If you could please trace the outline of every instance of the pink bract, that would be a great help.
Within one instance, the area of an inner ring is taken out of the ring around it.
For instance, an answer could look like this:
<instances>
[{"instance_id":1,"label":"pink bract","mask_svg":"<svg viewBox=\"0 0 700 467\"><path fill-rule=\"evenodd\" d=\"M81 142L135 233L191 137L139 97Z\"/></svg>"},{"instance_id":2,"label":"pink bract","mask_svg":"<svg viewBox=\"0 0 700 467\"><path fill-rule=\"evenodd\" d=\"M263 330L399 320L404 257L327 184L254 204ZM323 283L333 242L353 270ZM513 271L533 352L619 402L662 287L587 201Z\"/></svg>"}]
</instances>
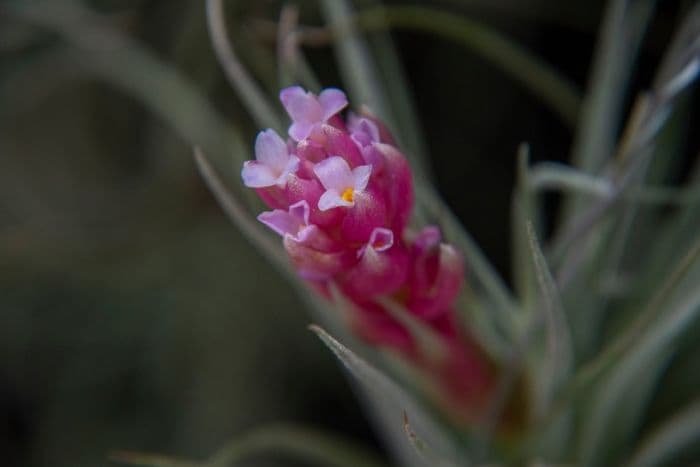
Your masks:
<instances>
[{"instance_id":1,"label":"pink bract","mask_svg":"<svg viewBox=\"0 0 700 467\"><path fill-rule=\"evenodd\" d=\"M337 89L325 89L318 96L295 85L280 92L280 99L292 121L287 142L271 129L258 134L255 147L256 160L245 162L242 173L244 184L255 189L271 210L258 215L260 221L282 237L283 246L298 274L327 299L331 299L330 289L335 285L356 309L349 318L353 330L369 344L391 349L440 382L444 399L452 401L467 413L479 413L472 405L483 402L481 395L491 386L494 377L479 347L456 324L454 304L464 282L463 258L454 247L442 241L439 228L430 225L415 233L407 229L414 203L413 178L410 166L383 122L364 108L360 114L349 114L346 120L341 113L348 103L345 94ZM439 361L432 356L423 354L410 330L380 303L380 298L392 300L439 337L446 352Z\"/></svg>"}]
</instances>

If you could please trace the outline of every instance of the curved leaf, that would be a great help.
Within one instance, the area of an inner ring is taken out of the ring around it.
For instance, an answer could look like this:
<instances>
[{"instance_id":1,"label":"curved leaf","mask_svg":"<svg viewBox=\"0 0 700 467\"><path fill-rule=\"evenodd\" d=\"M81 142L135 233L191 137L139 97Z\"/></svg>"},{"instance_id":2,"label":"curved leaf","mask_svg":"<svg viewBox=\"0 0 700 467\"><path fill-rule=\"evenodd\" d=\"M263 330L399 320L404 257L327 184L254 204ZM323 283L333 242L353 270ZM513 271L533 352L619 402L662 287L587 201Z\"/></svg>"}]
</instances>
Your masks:
<instances>
[{"instance_id":1,"label":"curved leaf","mask_svg":"<svg viewBox=\"0 0 700 467\"><path fill-rule=\"evenodd\" d=\"M392 431L388 435L402 440L403 450L412 453L413 461L411 465L417 465L431 466L416 458L414 447L406 437L403 430L403 418L406 413L412 421L412 427L420 438L431 447L437 457L445 462L455 462L459 465L458 448L436 420L405 390L398 385L387 376L366 362L340 343L318 326L313 325L309 327L337 357L361 387L370 396L373 407L382 407L393 422L391 426L384 427Z\"/></svg>"}]
</instances>

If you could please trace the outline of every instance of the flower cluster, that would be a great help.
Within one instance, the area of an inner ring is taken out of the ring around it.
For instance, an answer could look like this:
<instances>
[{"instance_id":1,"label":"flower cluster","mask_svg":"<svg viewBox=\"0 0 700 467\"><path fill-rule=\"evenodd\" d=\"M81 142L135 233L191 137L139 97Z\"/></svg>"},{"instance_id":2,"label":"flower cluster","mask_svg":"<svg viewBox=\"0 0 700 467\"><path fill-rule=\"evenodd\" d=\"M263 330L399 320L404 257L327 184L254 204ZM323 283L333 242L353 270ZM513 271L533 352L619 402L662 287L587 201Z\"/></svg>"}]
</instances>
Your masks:
<instances>
[{"instance_id":1,"label":"flower cluster","mask_svg":"<svg viewBox=\"0 0 700 467\"><path fill-rule=\"evenodd\" d=\"M260 132L255 143L255 160L246 162L242 171L243 184L254 189L272 210L259 215L259 220L282 237L284 246L298 273L326 296L331 280L356 307L351 323L356 333L372 344L392 348L437 378L443 394L462 403L468 411L482 401L492 384L491 371L476 345L458 330L452 306L465 279L462 258L450 244L441 243L440 230L432 225L414 233L407 228L413 205L413 187L410 167L385 126L373 115L348 113L345 119L341 114L348 104L345 94L337 89L325 89L317 96L297 86L281 91L280 100L292 120L286 141L272 129ZM389 296L437 334L446 351L438 363L424 355L410 331L376 300Z\"/></svg>"}]
</instances>

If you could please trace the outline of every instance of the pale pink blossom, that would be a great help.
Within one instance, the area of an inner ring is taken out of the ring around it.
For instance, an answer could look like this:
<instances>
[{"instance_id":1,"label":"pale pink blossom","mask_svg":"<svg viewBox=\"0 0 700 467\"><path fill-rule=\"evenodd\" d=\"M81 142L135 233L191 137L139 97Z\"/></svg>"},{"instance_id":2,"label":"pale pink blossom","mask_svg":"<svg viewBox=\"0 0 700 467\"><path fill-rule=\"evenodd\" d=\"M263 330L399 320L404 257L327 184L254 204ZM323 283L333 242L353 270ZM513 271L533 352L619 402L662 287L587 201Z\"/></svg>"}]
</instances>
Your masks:
<instances>
[{"instance_id":1,"label":"pale pink blossom","mask_svg":"<svg viewBox=\"0 0 700 467\"><path fill-rule=\"evenodd\" d=\"M318 96L298 86L294 86L282 90L280 94L280 100L293 122L289 129L289 136L298 142L307 138L315 127L326 122L345 108L348 102L344 93L338 89L330 88L323 90Z\"/></svg>"},{"instance_id":2,"label":"pale pink blossom","mask_svg":"<svg viewBox=\"0 0 700 467\"><path fill-rule=\"evenodd\" d=\"M260 132L255 144L255 152L256 160L245 162L242 172L244 185L253 188L261 188L274 186L283 187L286 183L288 176L297 170L299 163L299 158L289 153L287 145L274 130L270 129Z\"/></svg>"}]
</instances>

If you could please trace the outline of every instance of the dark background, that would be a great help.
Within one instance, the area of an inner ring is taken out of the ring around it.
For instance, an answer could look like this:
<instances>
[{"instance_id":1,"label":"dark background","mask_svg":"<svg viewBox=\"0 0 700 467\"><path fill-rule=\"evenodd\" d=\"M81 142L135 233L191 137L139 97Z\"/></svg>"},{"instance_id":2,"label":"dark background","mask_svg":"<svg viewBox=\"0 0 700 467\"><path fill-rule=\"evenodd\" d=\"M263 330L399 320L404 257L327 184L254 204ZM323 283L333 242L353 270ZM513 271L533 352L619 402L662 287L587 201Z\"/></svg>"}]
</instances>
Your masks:
<instances>
[{"instance_id":1,"label":"dark background","mask_svg":"<svg viewBox=\"0 0 700 467\"><path fill-rule=\"evenodd\" d=\"M376 443L348 385L329 352L305 329L310 316L286 283L225 218L199 178L184 140L137 101L99 80L63 66L17 78L17 70L62 39L4 14L0 19L0 217L0 462L4 465L55 466L105 465L108 453L116 448L202 458L243 430L278 420L308 423ZM394 34L429 146L435 179L445 198L507 278L509 261L509 209L517 144L529 141L534 160L566 160L573 133L559 119L515 81L462 47L424 33L402 31ZM149 46L162 59L195 81L216 107L252 141L256 130L221 74L209 44L201 1L105 0L90 4L112 17L121 29ZM459 1L425 2L487 23L546 59L583 88L604 2L585 0ZM637 67L634 87L646 87L674 26L681 2L661 2ZM280 2L240 2L229 12L236 17L233 38L250 34L245 18L276 19ZM341 85L330 50L311 50L310 57L328 85ZM300 2L303 21L320 22L315 2Z\"/></svg>"}]
</instances>

